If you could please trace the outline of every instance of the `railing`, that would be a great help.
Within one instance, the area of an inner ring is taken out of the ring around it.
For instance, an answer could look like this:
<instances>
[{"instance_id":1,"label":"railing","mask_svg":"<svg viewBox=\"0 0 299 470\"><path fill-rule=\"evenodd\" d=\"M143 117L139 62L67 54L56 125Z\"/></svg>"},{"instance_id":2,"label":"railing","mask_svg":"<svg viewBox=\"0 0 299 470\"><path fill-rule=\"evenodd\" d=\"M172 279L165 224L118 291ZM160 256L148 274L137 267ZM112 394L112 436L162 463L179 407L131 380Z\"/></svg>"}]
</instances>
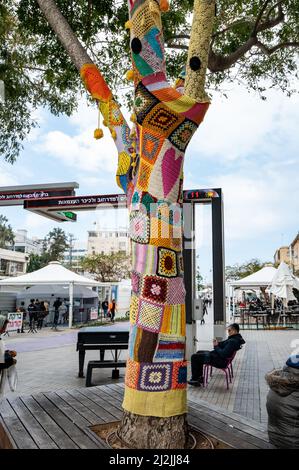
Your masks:
<instances>
[{"instance_id":1,"label":"railing","mask_svg":"<svg viewBox=\"0 0 299 470\"><path fill-rule=\"evenodd\" d=\"M269 309L262 311L257 311L255 312L244 309L235 313L234 317L234 321L239 324L241 329L299 329L299 310L285 310L287 311L279 310Z\"/></svg>"}]
</instances>

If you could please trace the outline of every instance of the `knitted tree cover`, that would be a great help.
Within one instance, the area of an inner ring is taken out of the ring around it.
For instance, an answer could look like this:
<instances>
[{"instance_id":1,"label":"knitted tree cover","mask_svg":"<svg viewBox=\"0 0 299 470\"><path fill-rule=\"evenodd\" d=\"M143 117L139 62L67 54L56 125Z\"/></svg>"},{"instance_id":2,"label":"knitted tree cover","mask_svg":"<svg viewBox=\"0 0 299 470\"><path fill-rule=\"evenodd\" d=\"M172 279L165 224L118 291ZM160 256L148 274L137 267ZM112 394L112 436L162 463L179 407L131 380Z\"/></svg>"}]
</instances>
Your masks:
<instances>
[{"instance_id":1,"label":"knitted tree cover","mask_svg":"<svg viewBox=\"0 0 299 470\"><path fill-rule=\"evenodd\" d=\"M168 417L186 413L186 390L187 368L185 357L185 292L183 276L182 237L182 196L184 155L191 138L204 117L209 105L208 99L204 92L192 96L184 94L184 76L178 79L175 87L170 86L166 78L166 72L161 20L161 10L167 10L166 0L129 0L129 17L130 39L133 67L133 72L127 75L134 80L135 93L133 121L136 123L132 132L126 123L118 105L114 100L99 72L93 65L87 64L82 68L81 74L87 88L100 103L100 109L118 147L119 159L117 182L127 194L130 223L130 235L132 247L132 294L130 310L130 324L129 357L127 363L123 408L132 413L145 416ZM197 50L195 43L190 45L188 64L191 85L197 86L198 75L202 73L203 67L200 55L208 51ZM215 9L215 2L195 0L194 27L201 21L206 9ZM207 39L205 47L209 47L212 22L203 29Z\"/></svg>"}]
</instances>

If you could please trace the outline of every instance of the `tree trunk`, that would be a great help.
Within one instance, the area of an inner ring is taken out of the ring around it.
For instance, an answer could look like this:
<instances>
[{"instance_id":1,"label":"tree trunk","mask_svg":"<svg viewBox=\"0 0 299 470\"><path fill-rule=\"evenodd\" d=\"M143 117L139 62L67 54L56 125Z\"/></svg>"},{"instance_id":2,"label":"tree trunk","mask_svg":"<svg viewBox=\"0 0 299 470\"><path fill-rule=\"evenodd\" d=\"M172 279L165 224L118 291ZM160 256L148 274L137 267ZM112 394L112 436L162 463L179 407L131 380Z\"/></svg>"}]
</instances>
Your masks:
<instances>
[{"instance_id":1,"label":"tree trunk","mask_svg":"<svg viewBox=\"0 0 299 470\"><path fill-rule=\"evenodd\" d=\"M147 416L141 416L124 411L121 424L118 433L120 437L128 446L137 449L185 449L187 444L188 428L187 420L185 414L167 418L163 418Z\"/></svg>"},{"instance_id":2,"label":"tree trunk","mask_svg":"<svg viewBox=\"0 0 299 470\"><path fill-rule=\"evenodd\" d=\"M38 0L46 16L77 66L81 66L80 73L88 90L99 103L101 111L115 141L119 154L117 181L127 195L128 207L130 215L130 236L132 243L132 294L130 310L130 321L131 325L123 407L124 413L118 433L131 446L138 448L184 448L187 440L187 397L186 393L187 365L185 354L185 294L182 255L183 224L182 213L183 169L185 151L194 133L204 117L210 101L204 91L207 58L215 8L215 0L195 0L195 15L191 33L191 44L186 79L189 93L184 94L184 82L180 79L174 88L167 82L161 16L161 10L165 11L168 2L164 0L128 0L130 21L126 24L130 28L133 69L128 76L134 79L135 93L133 122L137 123L131 133L103 77L89 59L83 65L84 53L59 15L54 0Z\"/></svg>"}]
</instances>

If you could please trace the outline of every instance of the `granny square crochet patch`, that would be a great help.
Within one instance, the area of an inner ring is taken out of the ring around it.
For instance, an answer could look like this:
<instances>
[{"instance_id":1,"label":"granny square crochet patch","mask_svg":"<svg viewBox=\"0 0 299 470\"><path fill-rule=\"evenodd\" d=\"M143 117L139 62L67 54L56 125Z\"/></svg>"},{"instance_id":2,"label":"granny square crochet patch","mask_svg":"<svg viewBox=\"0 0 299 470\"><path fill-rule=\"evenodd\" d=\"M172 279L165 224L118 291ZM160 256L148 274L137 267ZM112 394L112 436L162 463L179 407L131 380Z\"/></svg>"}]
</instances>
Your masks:
<instances>
[{"instance_id":1,"label":"granny square crochet patch","mask_svg":"<svg viewBox=\"0 0 299 470\"><path fill-rule=\"evenodd\" d=\"M153 164L156 160L162 147L164 140L164 138L153 132L147 130L141 133L140 143L141 151L141 158L146 160L150 163Z\"/></svg>"},{"instance_id":2,"label":"granny square crochet patch","mask_svg":"<svg viewBox=\"0 0 299 470\"><path fill-rule=\"evenodd\" d=\"M142 244L147 244L149 241L149 224L150 224L148 215L143 213L142 211L132 211L130 214L130 236L132 240Z\"/></svg>"},{"instance_id":3,"label":"granny square crochet patch","mask_svg":"<svg viewBox=\"0 0 299 470\"><path fill-rule=\"evenodd\" d=\"M167 280L162 278L158 278L157 276L145 276L143 280L142 297L159 303L163 303L166 301L167 293Z\"/></svg>"},{"instance_id":4,"label":"granny square crochet patch","mask_svg":"<svg viewBox=\"0 0 299 470\"><path fill-rule=\"evenodd\" d=\"M135 92L135 96L134 105L135 111L137 118L137 122L142 125L143 120L153 106L154 107L158 102L158 101L146 88L142 83L143 82L139 82Z\"/></svg>"},{"instance_id":5,"label":"granny square crochet patch","mask_svg":"<svg viewBox=\"0 0 299 470\"><path fill-rule=\"evenodd\" d=\"M136 322L138 326L149 331L158 333L160 329L164 309L163 305L156 304L147 300L141 299L140 298L138 313Z\"/></svg>"},{"instance_id":6,"label":"granny square crochet patch","mask_svg":"<svg viewBox=\"0 0 299 470\"><path fill-rule=\"evenodd\" d=\"M173 131L169 137L170 142L177 148L181 151L185 152L187 146L190 141L192 136L195 132L196 131L198 126L194 123L191 121L186 119Z\"/></svg>"},{"instance_id":7,"label":"granny square crochet patch","mask_svg":"<svg viewBox=\"0 0 299 470\"><path fill-rule=\"evenodd\" d=\"M141 160L138 172L138 177L136 185L136 187L142 191L147 191L150 177L152 169L152 165L151 164L146 162L146 161Z\"/></svg>"},{"instance_id":8,"label":"granny square crochet patch","mask_svg":"<svg viewBox=\"0 0 299 470\"><path fill-rule=\"evenodd\" d=\"M178 276L177 275L177 268L176 253L173 251L169 249L162 248L158 248L158 261L157 274L160 276L165 277L169 277L169 278Z\"/></svg>"},{"instance_id":9,"label":"granny square crochet patch","mask_svg":"<svg viewBox=\"0 0 299 470\"><path fill-rule=\"evenodd\" d=\"M175 112L166 107L163 103L159 103L153 108L150 111L145 118L143 122L144 128L149 129L154 132L158 132L162 136L168 137L177 127L182 121L183 123L184 118Z\"/></svg>"},{"instance_id":10,"label":"granny square crochet patch","mask_svg":"<svg viewBox=\"0 0 299 470\"><path fill-rule=\"evenodd\" d=\"M167 390L171 388L172 376L172 364L167 363L163 364L152 364L144 363L140 365L140 375L138 385L138 390L149 391L162 391Z\"/></svg>"}]
</instances>

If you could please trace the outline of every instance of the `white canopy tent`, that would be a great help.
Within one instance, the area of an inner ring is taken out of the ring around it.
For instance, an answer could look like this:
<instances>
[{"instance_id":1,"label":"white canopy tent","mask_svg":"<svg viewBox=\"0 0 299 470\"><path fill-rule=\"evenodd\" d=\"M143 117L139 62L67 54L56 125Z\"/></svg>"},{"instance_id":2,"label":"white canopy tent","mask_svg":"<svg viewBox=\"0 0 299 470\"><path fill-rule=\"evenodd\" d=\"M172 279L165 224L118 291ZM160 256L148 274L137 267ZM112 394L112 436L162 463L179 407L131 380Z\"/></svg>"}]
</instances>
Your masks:
<instances>
[{"instance_id":1,"label":"white canopy tent","mask_svg":"<svg viewBox=\"0 0 299 470\"><path fill-rule=\"evenodd\" d=\"M38 285L23 289L22 291L18 291L17 298L21 299L26 298L28 299L38 297L45 297L53 295L63 298L68 297L69 291L68 293L69 286L59 286L48 284L50 285ZM93 298L98 297L98 293L89 287L77 285L74 285L74 292L73 290L74 297L78 297L86 299L89 298Z\"/></svg>"},{"instance_id":2,"label":"white canopy tent","mask_svg":"<svg viewBox=\"0 0 299 470\"><path fill-rule=\"evenodd\" d=\"M285 305L290 300L297 300L293 293L293 288L299 289L299 281L290 270L287 264L283 262L281 262L273 278L271 283L268 287L266 291L270 293L275 296L285 299Z\"/></svg>"},{"instance_id":3,"label":"white canopy tent","mask_svg":"<svg viewBox=\"0 0 299 470\"><path fill-rule=\"evenodd\" d=\"M79 275L67 269L58 262L57 261L53 261L43 268L28 274L10 278L0 281L0 288L7 286L19 287L21 288L27 286L49 286L49 285L62 287L63 286L68 286L70 303L69 314L69 326L71 329L73 317L74 286L81 286L92 287L101 285L96 281Z\"/></svg>"},{"instance_id":4,"label":"white canopy tent","mask_svg":"<svg viewBox=\"0 0 299 470\"><path fill-rule=\"evenodd\" d=\"M256 289L267 288L271 284L272 280L278 270L272 266L266 266L258 271L250 275L236 281L233 281L229 284L232 289L233 309L233 317L235 313L235 290L238 289L246 290L247 289Z\"/></svg>"}]
</instances>

